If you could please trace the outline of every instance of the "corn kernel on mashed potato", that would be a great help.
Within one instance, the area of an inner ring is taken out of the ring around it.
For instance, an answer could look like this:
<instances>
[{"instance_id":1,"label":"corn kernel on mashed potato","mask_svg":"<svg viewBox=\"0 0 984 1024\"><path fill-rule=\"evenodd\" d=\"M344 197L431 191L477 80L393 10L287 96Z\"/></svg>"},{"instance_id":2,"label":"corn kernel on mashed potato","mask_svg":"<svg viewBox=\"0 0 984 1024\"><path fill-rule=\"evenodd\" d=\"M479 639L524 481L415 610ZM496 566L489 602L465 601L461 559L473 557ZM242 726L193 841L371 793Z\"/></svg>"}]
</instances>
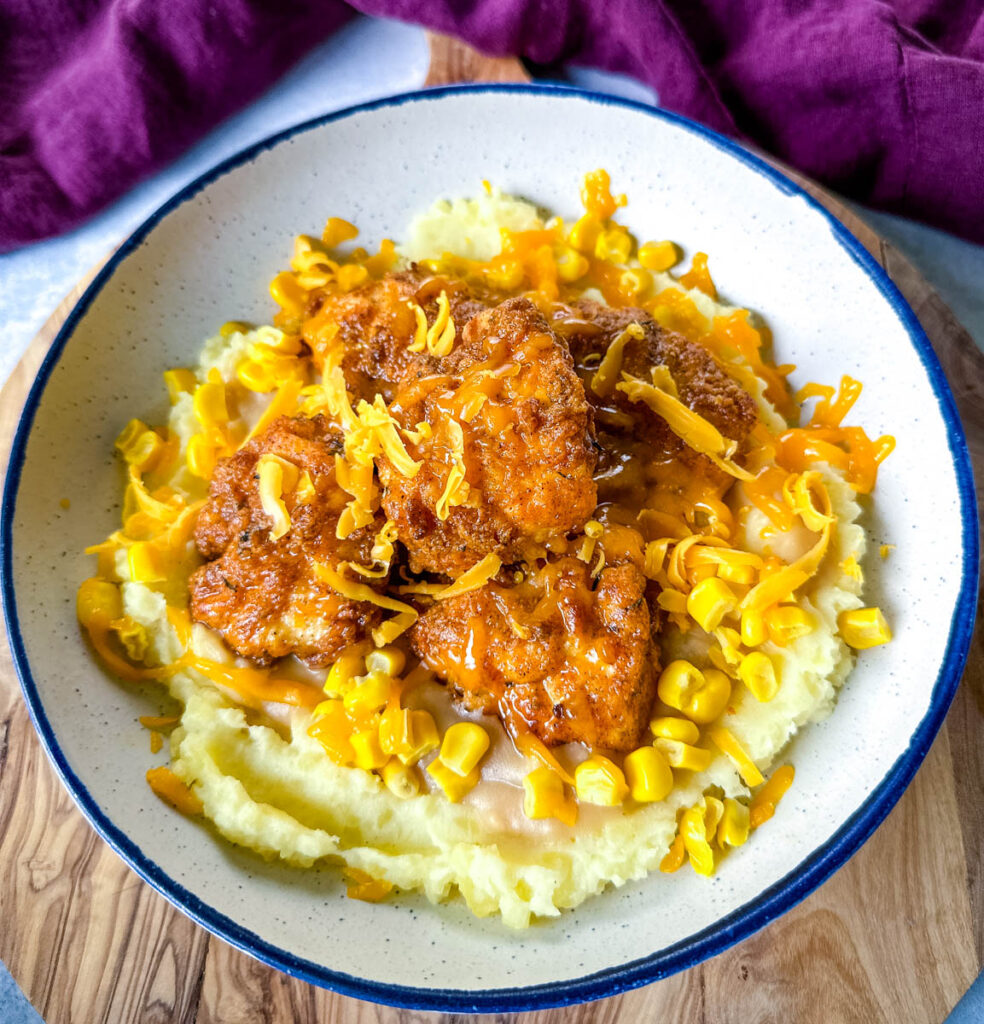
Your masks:
<instances>
[{"instance_id":1,"label":"corn kernel on mashed potato","mask_svg":"<svg viewBox=\"0 0 984 1024\"><path fill-rule=\"evenodd\" d=\"M711 727L694 771L686 759L698 730L672 712L661 727L664 756L677 765L668 796L646 797L648 759L666 765L657 755L635 752L638 771L626 770L634 794L607 808L582 801L576 824L563 824L561 813L533 821L524 814L524 777L537 774L539 789L527 781L526 808L548 791L566 789L555 771L515 752L497 721L475 715L493 740L480 783L456 803L423 771L411 797L388 785L384 773L337 764L310 731L312 708L245 701L185 663L162 680L183 710L170 736L170 765L185 799L181 809L201 812L227 840L304 869L324 859L343 861L353 882L350 894L376 899L394 889L423 891L435 904L459 894L477 916L500 914L505 924L518 929L659 868L674 870L688 854L696 870L709 873L721 849L745 842L751 797L752 827L770 815L790 772L759 785L797 729L828 714L852 665L852 653L842 637L843 614L860 609L865 536L857 522L860 508L844 467L818 462L814 466L829 497L828 540L818 568L797 592L795 605L814 628L753 637L766 677L749 661L746 683L736 667L740 654L724 665L733 683L723 730ZM218 666L236 663L217 635L170 612L168 605L187 605L187 578L196 563L189 527L172 514L171 563L154 578L132 543L99 544L100 576L119 582L123 629L116 632L132 661L173 666L189 653ZM171 379L173 405L166 442L179 448L166 492L156 498L143 491L124 513L154 515L154 504L173 492L192 511L207 492L206 471L188 468L215 455L195 450L209 413L200 387L208 382L232 385L257 345L281 346L285 335L277 328L240 326L209 339L193 373ZM413 222L394 265L452 254L471 261L489 261L498 255L503 227L515 232L542 231L545 222L533 205L488 188L478 199L438 203ZM670 243L653 243L622 263L637 270L648 264L649 290L681 300L667 305L679 330L683 315L707 324L737 312L719 302L699 259L683 280L667 273L678 254ZM805 547L795 531L770 531L765 513L748 501L740 522L744 549L793 563ZM661 638L663 666L682 659L711 673L722 662L711 659L710 633L678 628L685 611L673 604ZM755 399L763 424L779 433L786 424L766 394L769 382L750 358L735 355L729 367ZM430 709L442 731L463 717L453 710L442 689L431 682L419 688L418 706ZM96 645L112 667L120 667L104 639ZM742 643L735 630L723 645Z\"/></svg>"}]
</instances>

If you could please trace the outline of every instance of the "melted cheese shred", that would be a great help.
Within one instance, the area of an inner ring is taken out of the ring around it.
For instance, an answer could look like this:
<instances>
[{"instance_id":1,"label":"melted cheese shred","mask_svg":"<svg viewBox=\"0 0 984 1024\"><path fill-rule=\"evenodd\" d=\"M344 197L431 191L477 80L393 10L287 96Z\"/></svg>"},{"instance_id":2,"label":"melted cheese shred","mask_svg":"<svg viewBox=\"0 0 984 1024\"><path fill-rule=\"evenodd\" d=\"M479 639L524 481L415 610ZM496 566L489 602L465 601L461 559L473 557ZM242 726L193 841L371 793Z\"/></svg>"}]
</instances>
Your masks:
<instances>
[{"instance_id":1,"label":"melted cheese shred","mask_svg":"<svg viewBox=\"0 0 984 1024\"><path fill-rule=\"evenodd\" d=\"M412 606L381 594L366 584L353 581L342 575L343 564L334 569L327 565L315 564L315 574L341 595L352 601L370 603L385 610L393 611L398 613L395 617L373 630L373 640L380 647L390 643L412 626L418 617L418 612Z\"/></svg>"},{"instance_id":2,"label":"melted cheese shred","mask_svg":"<svg viewBox=\"0 0 984 1024\"><path fill-rule=\"evenodd\" d=\"M623 372L621 382L616 385L617 390L624 392L631 402L642 402L666 421L671 430L692 449L709 458L717 466L731 476L741 480L752 480L754 475L733 462L732 458L737 448L737 442L727 439L708 421L655 383L648 383Z\"/></svg>"}]
</instances>

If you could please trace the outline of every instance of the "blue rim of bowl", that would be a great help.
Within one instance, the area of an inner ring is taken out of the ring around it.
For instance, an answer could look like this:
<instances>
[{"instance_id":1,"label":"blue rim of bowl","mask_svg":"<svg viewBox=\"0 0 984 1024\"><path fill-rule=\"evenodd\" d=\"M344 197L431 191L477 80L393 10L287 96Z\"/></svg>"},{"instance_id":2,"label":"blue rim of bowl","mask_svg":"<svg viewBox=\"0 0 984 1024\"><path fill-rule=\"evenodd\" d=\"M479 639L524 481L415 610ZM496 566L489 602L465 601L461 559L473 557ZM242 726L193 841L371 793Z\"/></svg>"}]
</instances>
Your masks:
<instances>
[{"instance_id":1,"label":"blue rim of bowl","mask_svg":"<svg viewBox=\"0 0 984 1024\"><path fill-rule=\"evenodd\" d=\"M267 964L293 976L352 997L410 1009L459 1012L506 1012L563 1006L600 999L656 981L720 953L792 908L848 861L888 814L921 765L953 699L967 656L975 620L979 545L975 490L967 444L951 392L934 351L912 311L892 281L858 240L811 196L776 169L727 138L684 117L638 102L565 85L456 85L410 92L350 107L302 123L258 142L221 162L176 193L132 233L99 272L65 322L43 362L28 397L15 435L0 511L0 588L13 658L32 721L62 781L97 832L148 883L185 914L222 939ZM119 265L166 215L224 174L295 135L364 112L457 95L489 93L566 96L599 104L627 108L665 121L698 136L760 174L785 194L800 196L825 220L842 248L871 279L904 326L928 376L945 423L960 495L963 551L961 585L949 631L947 649L933 688L929 710L916 728L908 746L861 806L828 841L787 875L746 904L697 934L635 961L570 980L532 986L477 990L424 988L364 980L295 956L265 941L207 905L166 874L105 815L66 761L48 720L30 669L19 625L12 576L12 534L16 497L29 435L43 390L79 320Z\"/></svg>"}]
</instances>

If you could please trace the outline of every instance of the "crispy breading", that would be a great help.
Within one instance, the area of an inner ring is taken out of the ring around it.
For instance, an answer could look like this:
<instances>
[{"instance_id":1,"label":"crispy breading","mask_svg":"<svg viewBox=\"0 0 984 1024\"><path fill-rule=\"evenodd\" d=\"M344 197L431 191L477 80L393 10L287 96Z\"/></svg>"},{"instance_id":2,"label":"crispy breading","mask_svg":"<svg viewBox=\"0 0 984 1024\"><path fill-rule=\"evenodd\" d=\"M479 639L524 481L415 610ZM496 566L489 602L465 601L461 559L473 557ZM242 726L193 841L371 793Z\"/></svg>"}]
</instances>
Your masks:
<instances>
[{"instance_id":1,"label":"crispy breading","mask_svg":"<svg viewBox=\"0 0 984 1024\"><path fill-rule=\"evenodd\" d=\"M344 647L364 639L380 618L379 609L370 603L349 601L316 577L314 562L335 567L342 559L367 564L375 535L383 519L339 542L335 536L336 522L349 497L336 485L334 455L342 450L342 435L321 416L311 419L282 417L230 458L220 461L211 483L209 499L199 515L194 538L201 554L210 560L190 578L191 613L194 619L218 631L233 650L262 664L291 653L315 665L330 663ZM295 490L283 495L291 520L291 530L277 541L270 540L270 521L261 504L255 467L261 456L268 453L277 455L310 474L315 496L301 501Z\"/></svg>"},{"instance_id":2,"label":"crispy breading","mask_svg":"<svg viewBox=\"0 0 984 1024\"><path fill-rule=\"evenodd\" d=\"M570 307L592 326L567 333L567 340L575 361L580 364L589 353L604 354L611 342L630 324L639 324L645 333L642 339L630 338L623 349L622 371L649 382L651 367L666 365L678 390L681 401L710 422L727 438L741 442L756 423L755 401L722 367L707 349L660 325L641 308L612 308L590 300L581 299ZM627 399L622 398L623 407L631 406Z\"/></svg>"},{"instance_id":3,"label":"crispy breading","mask_svg":"<svg viewBox=\"0 0 984 1024\"><path fill-rule=\"evenodd\" d=\"M415 266L410 270L386 275L348 293L330 293L317 296L301 334L311 348L315 366L323 367L327 354L336 346L344 346L344 355L341 366L354 399L363 398L370 400L378 392L389 398L393 386L403 378L419 357L409 349L417 324L414 304L424 309L429 325L437 318L438 300L442 291L446 293L459 338L466 323L485 308L485 303L475 298L465 282L440 275L428 275Z\"/></svg>"},{"instance_id":4,"label":"crispy breading","mask_svg":"<svg viewBox=\"0 0 984 1024\"><path fill-rule=\"evenodd\" d=\"M581 528L596 506L597 491L592 478L596 461L591 410L565 344L558 340L537 308L526 298L513 298L470 318L450 354L442 359L422 354L397 389L390 411L406 428L427 420L434 436L407 446L412 456L423 464L414 478L402 476L385 458L379 462L379 476L384 489L383 506L409 552L411 570L457 575L493 551L507 563L542 552L544 544ZM454 460L452 420L461 426L467 501L451 505L445 519L438 514Z\"/></svg>"},{"instance_id":5,"label":"crispy breading","mask_svg":"<svg viewBox=\"0 0 984 1024\"><path fill-rule=\"evenodd\" d=\"M424 613L411 632L411 642L420 659L447 682L458 700L468 709L499 715L513 732L531 730L549 745L578 741L593 747L627 751L641 743L655 697L658 657L645 593L646 579L635 564L627 563L603 569L596 581L592 581L589 567L573 557L562 557L530 575L524 583L512 587L493 582L461 596L438 603Z\"/></svg>"},{"instance_id":6,"label":"crispy breading","mask_svg":"<svg viewBox=\"0 0 984 1024\"><path fill-rule=\"evenodd\" d=\"M644 330L642 339L630 337L624 345L620 370L649 383L653 367L666 366L684 404L716 426L723 436L740 444L755 425L757 413L754 399L724 370L707 349L659 325L641 308L612 308L584 298L566 306L557 303L551 323L569 345L590 402L595 408L598 440L601 447L598 469L599 501L619 501L630 507L653 503L666 505L669 512L677 498L682 506L692 505L695 496L713 489L722 493L732 481L708 459L687 447L662 418L642 403L632 403L622 391L599 397L590 386L599 361L611 344L630 324L637 324Z\"/></svg>"}]
</instances>

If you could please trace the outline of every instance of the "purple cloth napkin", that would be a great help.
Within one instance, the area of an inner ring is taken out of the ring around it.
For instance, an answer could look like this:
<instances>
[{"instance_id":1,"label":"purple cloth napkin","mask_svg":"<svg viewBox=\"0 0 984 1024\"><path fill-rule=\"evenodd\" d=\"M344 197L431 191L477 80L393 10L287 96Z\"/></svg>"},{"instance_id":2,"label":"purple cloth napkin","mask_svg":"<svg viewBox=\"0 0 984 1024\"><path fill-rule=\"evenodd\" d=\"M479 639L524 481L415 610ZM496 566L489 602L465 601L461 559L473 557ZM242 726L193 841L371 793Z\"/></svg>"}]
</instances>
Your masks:
<instances>
[{"instance_id":1,"label":"purple cloth napkin","mask_svg":"<svg viewBox=\"0 0 984 1024\"><path fill-rule=\"evenodd\" d=\"M219 121L255 98L301 56L357 10L414 22L459 36L490 54L519 54L544 65L565 61L631 74L656 89L662 104L730 135L749 140L845 194L984 242L984 4L978 0L352 0L112 0L0 0L0 252L66 230L100 209L144 176L177 156Z\"/></svg>"}]
</instances>

